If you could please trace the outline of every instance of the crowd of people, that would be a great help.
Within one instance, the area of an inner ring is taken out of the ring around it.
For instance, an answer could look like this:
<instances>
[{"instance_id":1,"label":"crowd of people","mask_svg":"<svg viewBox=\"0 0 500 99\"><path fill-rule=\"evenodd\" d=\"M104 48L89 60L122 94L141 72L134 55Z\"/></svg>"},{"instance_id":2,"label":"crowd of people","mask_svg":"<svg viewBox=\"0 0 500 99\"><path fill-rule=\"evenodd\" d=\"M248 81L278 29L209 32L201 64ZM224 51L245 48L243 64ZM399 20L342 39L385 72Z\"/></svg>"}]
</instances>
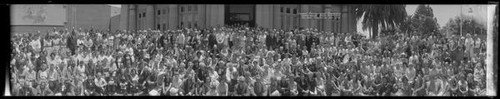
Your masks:
<instances>
[{"instance_id":1,"label":"crowd of people","mask_svg":"<svg viewBox=\"0 0 500 99\"><path fill-rule=\"evenodd\" d=\"M13 34L12 38L11 83L11 91L14 96L475 96L484 95L486 86L485 79L485 41L478 38L474 39L471 35L446 37L442 36L427 36L407 34L382 35L376 38L368 39L355 33L335 33L306 29L286 31L282 30L244 27L220 27L207 29L184 29L163 31L153 30L143 30L135 32L125 31L118 31L114 32L90 30L55 30L47 33Z\"/></svg>"}]
</instances>

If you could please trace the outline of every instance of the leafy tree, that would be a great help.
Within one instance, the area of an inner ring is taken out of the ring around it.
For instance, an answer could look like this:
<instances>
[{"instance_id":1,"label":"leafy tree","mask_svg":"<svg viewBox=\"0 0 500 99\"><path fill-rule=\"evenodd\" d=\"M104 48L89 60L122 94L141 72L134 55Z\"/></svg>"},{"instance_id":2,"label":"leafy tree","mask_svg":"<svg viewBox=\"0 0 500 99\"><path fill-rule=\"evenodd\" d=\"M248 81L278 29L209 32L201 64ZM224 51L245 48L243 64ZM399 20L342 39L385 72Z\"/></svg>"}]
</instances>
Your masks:
<instances>
[{"instance_id":1,"label":"leafy tree","mask_svg":"<svg viewBox=\"0 0 500 99\"><path fill-rule=\"evenodd\" d=\"M405 8L407 6L403 5L377 5L365 4L363 5L353 5L355 12L355 16L357 20L361 20L362 22L362 29L364 30L371 29L373 37L377 37L379 29L379 26L381 26L380 30L388 28L392 28L397 27L401 24L402 24L404 20L407 15ZM362 19L360 18L365 17Z\"/></svg>"},{"instance_id":2,"label":"leafy tree","mask_svg":"<svg viewBox=\"0 0 500 99\"><path fill-rule=\"evenodd\" d=\"M456 16L448 21L441 31L445 32L446 35L461 35L460 32L460 31L462 31L463 35L466 35L467 33L481 35L485 35L486 33L486 26L483 25L474 20L470 17L464 16ZM459 29L461 28L462 30Z\"/></svg>"},{"instance_id":3,"label":"leafy tree","mask_svg":"<svg viewBox=\"0 0 500 99\"><path fill-rule=\"evenodd\" d=\"M426 5L419 5L416 10L413 16L410 17L412 18L407 18L406 23L407 21L406 25L410 25L404 29L406 29L406 32L415 33L418 35L437 35L437 34L439 31L439 26L437 22L437 19L434 17L433 10L430 6Z\"/></svg>"},{"instance_id":4,"label":"leafy tree","mask_svg":"<svg viewBox=\"0 0 500 99\"><path fill-rule=\"evenodd\" d=\"M415 31L415 27L411 27L414 26L410 24L412 24L412 15L408 16L407 16L404 21L401 25L399 29L399 32L406 33L408 33L412 31Z\"/></svg>"}]
</instances>

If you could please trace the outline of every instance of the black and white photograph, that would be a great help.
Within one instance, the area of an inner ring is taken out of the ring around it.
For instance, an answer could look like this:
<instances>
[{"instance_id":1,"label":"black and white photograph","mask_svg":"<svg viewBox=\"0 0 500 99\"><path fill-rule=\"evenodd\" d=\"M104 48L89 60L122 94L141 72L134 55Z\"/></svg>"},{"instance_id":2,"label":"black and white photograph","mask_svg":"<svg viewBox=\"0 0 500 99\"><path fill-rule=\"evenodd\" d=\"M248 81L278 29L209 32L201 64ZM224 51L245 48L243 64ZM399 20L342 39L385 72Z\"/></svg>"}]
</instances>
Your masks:
<instances>
[{"instance_id":1,"label":"black and white photograph","mask_svg":"<svg viewBox=\"0 0 500 99\"><path fill-rule=\"evenodd\" d=\"M413 97L422 96L463 97L496 96L498 68L497 62L498 18L498 1L497 4L10 4L10 53L9 63L4 96L207 96L250 97L291 96L309 97L316 96L333 97L337 96L358 97L368 96L383 97L406 96Z\"/></svg>"}]
</instances>

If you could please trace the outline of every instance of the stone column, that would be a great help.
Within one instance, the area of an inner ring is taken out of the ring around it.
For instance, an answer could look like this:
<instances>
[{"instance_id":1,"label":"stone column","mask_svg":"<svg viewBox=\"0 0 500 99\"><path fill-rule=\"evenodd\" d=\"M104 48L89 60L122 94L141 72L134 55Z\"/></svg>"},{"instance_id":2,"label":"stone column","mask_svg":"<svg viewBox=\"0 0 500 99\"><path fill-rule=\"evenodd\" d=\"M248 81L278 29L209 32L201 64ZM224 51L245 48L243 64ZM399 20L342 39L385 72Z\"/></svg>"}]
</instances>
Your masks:
<instances>
[{"instance_id":1,"label":"stone column","mask_svg":"<svg viewBox=\"0 0 500 99\"><path fill-rule=\"evenodd\" d=\"M169 26L169 29L176 29L178 27L179 21L178 17L179 15L178 5L174 4L171 4L169 7L169 24L168 22Z\"/></svg>"},{"instance_id":2,"label":"stone column","mask_svg":"<svg viewBox=\"0 0 500 99\"><path fill-rule=\"evenodd\" d=\"M217 9L218 7L217 11L218 9L217 17L216 17L218 21L218 26L224 26L224 16L225 18L224 14L225 10L224 11L224 6L222 3L221 5L217 5Z\"/></svg>"},{"instance_id":3,"label":"stone column","mask_svg":"<svg viewBox=\"0 0 500 99\"><path fill-rule=\"evenodd\" d=\"M211 27L212 25L212 20L214 19L210 18L213 16L213 10L212 12L213 5L211 4L207 5L206 6L206 10L205 8L206 12L206 18L205 16L206 22L206 27Z\"/></svg>"},{"instance_id":4,"label":"stone column","mask_svg":"<svg viewBox=\"0 0 500 99\"><path fill-rule=\"evenodd\" d=\"M206 17L206 13L205 8L206 10L206 5L204 4L200 4L196 6L198 6L198 28L202 27L200 28L202 28L206 26L206 22L205 17Z\"/></svg>"},{"instance_id":5,"label":"stone column","mask_svg":"<svg viewBox=\"0 0 500 99\"><path fill-rule=\"evenodd\" d=\"M332 23L333 25L332 20L333 19L325 19L324 30L327 31L332 31L332 26L333 28ZM323 13L333 13L332 9L332 5L325 5L325 12Z\"/></svg>"},{"instance_id":6,"label":"stone column","mask_svg":"<svg viewBox=\"0 0 500 99\"><path fill-rule=\"evenodd\" d=\"M138 20L137 17L137 13L136 15L137 11L137 5L132 4L130 5L129 6L129 13L130 11L129 16L128 22L129 20L128 29L130 31L137 31L136 28L137 30L136 24L137 26L136 21Z\"/></svg>"},{"instance_id":7,"label":"stone column","mask_svg":"<svg viewBox=\"0 0 500 99\"><path fill-rule=\"evenodd\" d=\"M129 5L124 5L126 4L122 5L121 4L120 17L120 21L119 30L126 30L128 29L128 25L129 19L128 21L129 12L128 14L129 10Z\"/></svg>"},{"instance_id":8,"label":"stone column","mask_svg":"<svg viewBox=\"0 0 500 99\"><path fill-rule=\"evenodd\" d=\"M311 20L307 19L302 19L301 17L300 22L300 27L303 28L309 28L310 26L309 21ZM308 13L309 11L309 5L299 5L301 6L300 13Z\"/></svg>"},{"instance_id":9,"label":"stone column","mask_svg":"<svg viewBox=\"0 0 500 99\"><path fill-rule=\"evenodd\" d=\"M275 6L276 5L270 5L272 4L268 5L268 11L267 16L268 14L267 21L269 22L268 25L269 28L274 28L275 21L273 20L275 16L274 13L276 13Z\"/></svg>"},{"instance_id":10,"label":"stone column","mask_svg":"<svg viewBox=\"0 0 500 99\"><path fill-rule=\"evenodd\" d=\"M265 20L264 22L265 18L263 17L267 15L264 13L264 9L265 5L256 5L256 10L255 15L256 13L255 18L255 22L258 27L266 27L266 25L264 24Z\"/></svg>"},{"instance_id":11,"label":"stone column","mask_svg":"<svg viewBox=\"0 0 500 99\"><path fill-rule=\"evenodd\" d=\"M273 12L274 16L274 28L277 29L281 29L281 24L282 26L281 21L281 17L282 19L280 9L281 9L281 5L277 4L278 5L274 5L274 14Z\"/></svg>"},{"instance_id":12,"label":"stone column","mask_svg":"<svg viewBox=\"0 0 500 99\"><path fill-rule=\"evenodd\" d=\"M147 6L146 9L146 15L147 13L146 17L146 21L147 25L146 23L146 29L145 27L146 31L148 29L156 29L154 28L155 24L155 20L154 22L155 18L155 10L153 6L154 5L145 5Z\"/></svg>"}]
</instances>

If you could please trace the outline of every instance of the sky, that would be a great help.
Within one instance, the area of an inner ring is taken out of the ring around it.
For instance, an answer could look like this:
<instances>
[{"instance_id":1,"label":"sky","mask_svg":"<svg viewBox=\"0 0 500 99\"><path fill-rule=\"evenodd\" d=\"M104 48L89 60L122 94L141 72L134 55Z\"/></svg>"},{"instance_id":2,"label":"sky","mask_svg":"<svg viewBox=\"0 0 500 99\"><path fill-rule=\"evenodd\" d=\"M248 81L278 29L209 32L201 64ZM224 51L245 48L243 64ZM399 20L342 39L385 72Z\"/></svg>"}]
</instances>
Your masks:
<instances>
[{"instance_id":1,"label":"sky","mask_svg":"<svg viewBox=\"0 0 500 99\"><path fill-rule=\"evenodd\" d=\"M117 7L121 8L121 5L117 4L109 4L110 6Z\"/></svg>"}]
</instances>

